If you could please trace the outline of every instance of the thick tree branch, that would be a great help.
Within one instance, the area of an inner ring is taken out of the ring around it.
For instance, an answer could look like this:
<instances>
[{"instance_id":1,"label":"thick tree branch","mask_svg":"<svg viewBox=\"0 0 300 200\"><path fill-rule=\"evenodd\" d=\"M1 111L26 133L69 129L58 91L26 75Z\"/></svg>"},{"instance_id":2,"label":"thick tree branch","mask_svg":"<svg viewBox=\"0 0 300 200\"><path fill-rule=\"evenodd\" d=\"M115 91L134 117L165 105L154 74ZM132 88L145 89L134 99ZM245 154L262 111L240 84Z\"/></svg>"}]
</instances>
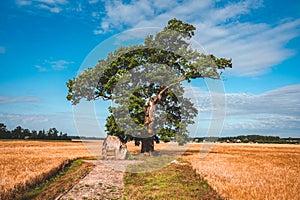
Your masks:
<instances>
[{"instance_id":1,"label":"thick tree branch","mask_svg":"<svg viewBox=\"0 0 300 200\"><path fill-rule=\"evenodd\" d=\"M149 135L154 135L154 131L153 128L155 119L156 105L162 98L163 94L170 88L174 85L181 82L182 81L186 79L183 77L165 87L154 97L150 97L150 98L147 103L147 106L144 107L145 113L144 126L146 124Z\"/></svg>"},{"instance_id":2,"label":"thick tree branch","mask_svg":"<svg viewBox=\"0 0 300 200\"><path fill-rule=\"evenodd\" d=\"M182 81L186 79L183 77L179 79L173 83L171 83L171 84L167 86L157 94L154 98L154 102L155 104L162 99L162 95L171 87L176 84L181 82Z\"/></svg>"}]
</instances>

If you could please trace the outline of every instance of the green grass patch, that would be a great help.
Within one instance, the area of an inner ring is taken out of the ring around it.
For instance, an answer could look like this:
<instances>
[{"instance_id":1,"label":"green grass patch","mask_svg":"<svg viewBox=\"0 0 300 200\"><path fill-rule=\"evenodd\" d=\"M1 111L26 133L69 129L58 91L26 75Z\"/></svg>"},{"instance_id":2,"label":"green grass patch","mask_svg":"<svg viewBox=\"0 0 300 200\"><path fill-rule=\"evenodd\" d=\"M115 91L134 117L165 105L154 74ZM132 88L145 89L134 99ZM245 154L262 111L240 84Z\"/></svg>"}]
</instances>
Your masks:
<instances>
[{"instance_id":1,"label":"green grass patch","mask_svg":"<svg viewBox=\"0 0 300 200\"><path fill-rule=\"evenodd\" d=\"M207 182L196 173L188 162L180 160L178 164L170 164L160 169L154 171L142 173L137 173L127 172L124 177L124 182L125 188L123 192L123 200L156 199L180 199L184 200L205 199L222 199L207 183ZM141 163L145 165L147 163Z\"/></svg>"},{"instance_id":2,"label":"green grass patch","mask_svg":"<svg viewBox=\"0 0 300 200\"><path fill-rule=\"evenodd\" d=\"M152 156L145 156L141 154L142 155L137 155L135 156L135 160L143 161L138 163L127 166L126 171L129 172L134 173L147 172L151 172L151 171L163 168L165 166L173 160L175 159L174 157L166 155Z\"/></svg>"},{"instance_id":3,"label":"green grass patch","mask_svg":"<svg viewBox=\"0 0 300 200\"><path fill-rule=\"evenodd\" d=\"M57 197L63 193L67 191L78 182L83 177L89 172L93 169L94 166L92 164L84 162L80 159L79 159L72 162L69 167L68 166L65 170L61 171L49 180L43 183L38 185L34 188L16 197L16 199L20 200L39 199L43 200L41 199L53 200Z\"/></svg>"}]
</instances>

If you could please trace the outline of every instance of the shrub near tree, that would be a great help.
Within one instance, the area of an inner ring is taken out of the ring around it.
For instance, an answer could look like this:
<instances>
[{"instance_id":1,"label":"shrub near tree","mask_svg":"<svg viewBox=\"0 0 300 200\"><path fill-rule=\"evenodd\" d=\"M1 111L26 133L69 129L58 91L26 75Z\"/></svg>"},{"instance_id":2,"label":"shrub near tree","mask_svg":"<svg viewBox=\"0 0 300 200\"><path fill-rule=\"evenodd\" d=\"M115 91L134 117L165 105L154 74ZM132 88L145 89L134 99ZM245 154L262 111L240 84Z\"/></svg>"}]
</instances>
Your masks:
<instances>
[{"instance_id":1,"label":"shrub near tree","mask_svg":"<svg viewBox=\"0 0 300 200\"><path fill-rule=\"evenodd\" d=\"M183 83L188 82L198 78L208 78L219 79L221 70L232 67L231 59L218 58L213 55L207 55L192 49L189 41L194 35L195 28L192 24L185 23L177 19L172 19L162 31L146 37L143 44L126 47L121 47L108 55L106 59L100 60L94 68L89 68L81 73L78 77L72 79L67 82L68 92L67 99L75 105L79 103L83 98L89 101L100 99L113 101L115 106L109 107L110 116L106 120L106 130L109 135L116 135L123 141L135 140L136 144L142 143L141 152L149 152L154 151L154 140L161 138L167 141L173 138L180 144L184 144L188 138L188 134L187 125L194 123L193 118L197 115L198 111L189 98L185 98Z\"/></svg>"}]
</instances>

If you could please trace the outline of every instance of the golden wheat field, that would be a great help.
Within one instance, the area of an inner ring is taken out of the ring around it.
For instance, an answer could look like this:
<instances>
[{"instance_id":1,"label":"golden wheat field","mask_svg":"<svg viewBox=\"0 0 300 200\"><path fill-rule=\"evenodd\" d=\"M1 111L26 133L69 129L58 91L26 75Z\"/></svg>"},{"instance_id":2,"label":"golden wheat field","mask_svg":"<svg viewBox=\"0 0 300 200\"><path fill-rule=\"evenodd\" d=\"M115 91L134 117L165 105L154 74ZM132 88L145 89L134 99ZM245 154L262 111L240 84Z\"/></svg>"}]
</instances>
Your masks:
<instances>
[{"instance_id":1,"label":"golden wheat field","mask_svg":"<svg viewBox=\"0 0 300 200\"><path fill-rule=\"evenodd\" d=\"M190 144L188 149L181 157L192 163L193 166L201 176L205 177L209 184L223 197L229 199L300 199L300 145L229 144L214 144L211 150L203 148L203 144ZM43 181L48 177L60 170L67 161L78 158L94 156L100 156L101 147L99 142L87 142L83 143L61 142L21 141L0 141L0 199L11 199L14 193L19 192L39 182ZM156 144L155 148L162 153L170 153L171 156L174 152L184 153L183 149L174 144L162 144ZM131 142L127 145L130 152L138 153L140 149ZM89 147L89 152L85 147Z\"/></svg>"},{"instance_id":2,"label":"golden wheat field","mask_svg":"<svg viewBox=\"0 0 300 200\"><path fill-rule=\"evenodd\" d=\"M184 158L191 162L193 166L201 176L204 176L210 185L224 198L240 200L255 199L267 200L274 199L278 199L300 200L300 145L278 145L256 144L217 144L211 149L210 153L203 157L199 157L199 149L203 151L201 144L193 144L186 153Z\"/></svg>"},{"instance_id":3,"label":"golden wheat field","mask_svg":"<svg viewBox=\"0 0 300 200\"><path fill-rule=\"evenodd\" d=\"M0 199L12 199L16 192L21 192L29 186L32 186L42 181L55 173L62 168L64 164L71 160L78 158L86 157L90 156L90 154L82 143L62 142L51 142L29 141L0 141Z\"/></svg>"}]
</instances>

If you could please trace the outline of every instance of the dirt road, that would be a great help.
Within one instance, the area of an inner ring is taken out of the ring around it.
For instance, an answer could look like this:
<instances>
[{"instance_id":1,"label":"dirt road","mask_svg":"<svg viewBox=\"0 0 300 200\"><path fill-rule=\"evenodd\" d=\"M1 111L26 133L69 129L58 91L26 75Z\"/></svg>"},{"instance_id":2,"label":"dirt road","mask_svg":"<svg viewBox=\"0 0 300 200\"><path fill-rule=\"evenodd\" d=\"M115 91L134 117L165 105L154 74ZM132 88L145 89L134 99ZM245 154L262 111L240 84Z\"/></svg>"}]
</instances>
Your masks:
<instances>
[{"instance_id":1,"label":"dirt road","mask_svg":"<svg viewBox=\"0 0 300 200\"><path fill-rule=\"evenodd\" d=\"M93 199L93 200L100 199L102 200L107 199L122 199L123 181L123 174L127 165L134 163L138 161L124 160L101 161L97 160L88 160L84 162L89 162L94 164L95 168L69 191L56 199L63 200L72 200Z\"/></svg>"}]
</instances>

